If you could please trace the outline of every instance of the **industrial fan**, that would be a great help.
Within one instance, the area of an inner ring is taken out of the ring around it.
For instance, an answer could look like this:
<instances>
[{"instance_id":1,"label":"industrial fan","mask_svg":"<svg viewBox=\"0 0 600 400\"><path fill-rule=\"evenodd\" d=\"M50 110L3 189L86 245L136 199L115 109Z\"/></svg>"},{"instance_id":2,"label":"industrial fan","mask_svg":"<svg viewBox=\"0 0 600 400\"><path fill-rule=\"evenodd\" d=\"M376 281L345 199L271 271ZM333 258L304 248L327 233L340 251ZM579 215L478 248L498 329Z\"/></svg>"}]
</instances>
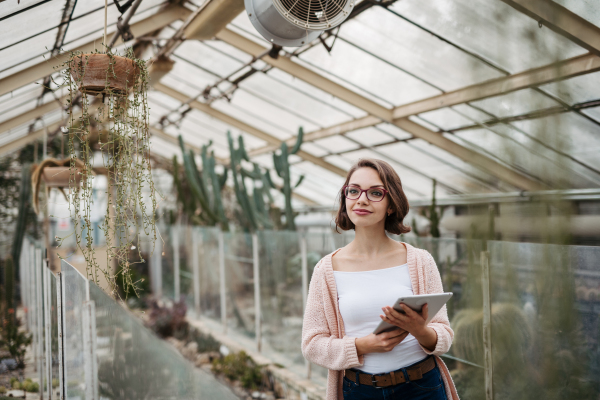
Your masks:
<instances>
[{"instance_id":1,"label":"industrial fan","mask_svg":"<svg viewBox=\"0 0 600 400\"><path fill-rule=\"evenodd\" d=\"M325 30L331 29L340 24L349 16L356 0L245 0L245 8L251 22L258 32L267 40L272 43L280 46L299 47L315 39Z\"/></svg>"}]
</instances>

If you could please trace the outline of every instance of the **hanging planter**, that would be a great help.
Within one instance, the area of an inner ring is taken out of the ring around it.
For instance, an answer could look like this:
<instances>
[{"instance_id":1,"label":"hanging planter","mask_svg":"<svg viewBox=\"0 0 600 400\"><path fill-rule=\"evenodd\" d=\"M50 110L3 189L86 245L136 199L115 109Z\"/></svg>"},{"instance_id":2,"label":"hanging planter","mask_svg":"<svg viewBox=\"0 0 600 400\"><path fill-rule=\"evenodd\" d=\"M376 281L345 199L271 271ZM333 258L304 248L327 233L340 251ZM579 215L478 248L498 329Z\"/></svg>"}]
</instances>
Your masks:
<instances>
[{"instance_id":1,"label":"hanging planter","mask_svg":"<svg viewBox=\"0 0 600 400\"><path fill-rule=\"evenodd\" d=\"M82 54L73 57L69 65L72 78L79 83L79 89L82 93L96 95L101 93L105 94L122 95L128 94L138 80L140 75L140 68L133 59L109 54L91 53L93 54Z\"/></svg>"},{"instance_id":2,"label":"hanging planter","mask_svg":"<svg viewBox=\"0 0 600 400\"><path fill-rule=\"evenodd\" d=\"M136 282L132 282L129 257L132 249L137 249L139 262L144 262L137 242L141 235L149 236L151 240L156 240L155 219L156 201L150 161L149 109L147 100L148 74L145 61L136 58L130 48L125 56L116 55L110 52L85 54L73 53L63 65L63 78L69 93L69 137L68 142L71 172L77 167L75 160L81 160L84 170L100 167L107 175L108 185L105 215L102 225L107 247L107 266L103 267L97 262L94 250L93 236L86 233L91 225L93 201L93 176L84 176L80 185L71 180L71 187L75 184L78 188L70 197L70 206L77 246L86 260L88 277L97 282L102 274L109 284L113 295L118 296L117 287L122 286L125 292L138 293ZM122 279L123 284L117 286L117 279ZM102 160L102 167L97 164Z\"/></svg>"}]
</instances>

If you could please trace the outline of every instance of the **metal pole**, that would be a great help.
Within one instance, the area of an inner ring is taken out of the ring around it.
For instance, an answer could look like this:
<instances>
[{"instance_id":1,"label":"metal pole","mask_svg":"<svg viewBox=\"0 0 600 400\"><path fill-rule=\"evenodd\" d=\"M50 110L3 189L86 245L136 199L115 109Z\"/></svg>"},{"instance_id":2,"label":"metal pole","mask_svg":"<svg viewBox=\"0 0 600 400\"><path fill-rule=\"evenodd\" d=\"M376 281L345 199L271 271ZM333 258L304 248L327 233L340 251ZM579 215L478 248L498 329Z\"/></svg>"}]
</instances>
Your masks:
<instances>
[{"instance_id":1,"label":"metal pole","mask_svg":"<svg viewBox=\"0 0 600 400\"><path fill-rule=\"evenodd\" d=\"M44 355L43 354L43 298L42 275L42 270L43 266L42 261L42 252L41 248L35 248L35 260L36 290L36 306L37 310L36 333L36 361L37 369L40 385L39 399L43 399L43 381L44 377L43 364Z\"/></svg>"},{"instance_id":2,"label":"metal pole","mask_svg":"<svg viewBox=\"0 0 600 400\"><path fill-rule=\"evenodd\" d=\"M252 236L253 256L253 265L254 287L255 315L255 329L256 343L258 352L261 352L262 331L261 318L261 307L260 284L259 252L259 245L258 236L255 232Z\"/></svg>"},{"instance_id":3,"label":"metal pole","mask_svg":"<svg viewBox=\"0 0 600 400\"><path fill-rule=\"evenodd\" d=\"M66 308L65 304L66 294L66 285L65 276L61 273L61 307L64 307L61 312L62 318L61 317L62 327L63 357L63 365L62 372L63 374L61 382L64 391L60 394L64 397L60 400L64 400L68 398L68 388L67 384L68 380L68 374L66 357L66 352L64 344L66 343L66 339L68 336L67 332L66 317ZM66 261L62 261L63 264ZM61 269L62 271L62 264Z\"/></svg>"},{"instance_id":4,"label":"metal pole","mask_svg":"<svg viewBox=\"0 0 600 400\"><path fill-rule=\"evenodd\" d=\"M220 288L220 297L221 319L222 324L224 333L227 333L227 324L226 301L226 293L225 270L225 266L224 243L223 232L219 229L218 238L219 262Z\"/></svg>"},{"instance_id":5,"label":"metal pole","mask_svg":"<svg viewBox=\"0 0 600 400\"><path fill-rule=\"evenodd\" d=\"M62 306L63 308L62 293L62 273L58 272L55 278L56 280L56 290L57 310L58 346L59 370L59 385L60 399L62 400L66 399L66 393L64 381L64 374L63 372L65 363L64 359L63 348L63 313Z\"/></svg>"},{"instance_id":6,"label":"metal pole","mask_svg":"<svg viewBox=\"0 0 600 400\"><path fill-rule=\"evenodd\" d=\"M483 336L484 358L484 376L486 400L493 400L493 359L492 348L491 325L491 312L490 289L489 260L489 252L483 250L481 253L482 279L483 305Z\"/></svg>"},{"instance_id":7,"label":"metal pole","mask_svg":"<svg viewBox=\"0 0 600 400\"><path fill-rule=\"evenodd\" d=\"M86 400L98 400L98 375L96 359L96 330L95 303L92 301L87 301L83 303L82 312L83 335L84 355L85 393Z\"/></svg>"},{"instance_id":8,"label":"metal pole","mask_svg":"<svg viewBox=\"0 0 600 400\"><path fill-rule=\"evenodd\" d=\"M305 310L307 300L308 288L308 272L307 249L307 243L305 235L302 231L301 234L300 242L301 258L301 262L302 284L302 298L303 310ZM306 369L307 379L310 379L311 375L311 363L305 358L305 363Z\"/></svg>"},{"instance_id":9,"label":"metal pole","mask_svg":"<svg viewBox=\"0 0 600 400\"><path fill-rule=\"evenodd\" d=\"M52 400L52 369L51 346L51 304L50 283L51 273L47 265L47 260L44 260L43 274L44 280L44 309L45 331L45 349L46 371L47 389L48 399ZM40 390L43 390L40 384Z\"/></svg>"},{"instance_id":10,"label":"metal pole","mask_svg":"<svg viewBox=\"0 0 600 400\"><path fill-rule=\"evenodd\" d=\"M174 268L174 300L179 303L180 297L180 266L179 243L179 226L178 224L174 226L172 232L173 246Z\"/></svg>"},{"instance_id":11,"label":"metal pole","mask_svg":"<svg viewBox=\"0 0 600 400\"><path fill-rule=\"evenodd\" d=\"M200 291L199 250L200 243L199 236L198 228L192 228L192 256L193 278L194 302L196 317L199 318L201 309L200 308Z\"/></svg>"}]
</instances>

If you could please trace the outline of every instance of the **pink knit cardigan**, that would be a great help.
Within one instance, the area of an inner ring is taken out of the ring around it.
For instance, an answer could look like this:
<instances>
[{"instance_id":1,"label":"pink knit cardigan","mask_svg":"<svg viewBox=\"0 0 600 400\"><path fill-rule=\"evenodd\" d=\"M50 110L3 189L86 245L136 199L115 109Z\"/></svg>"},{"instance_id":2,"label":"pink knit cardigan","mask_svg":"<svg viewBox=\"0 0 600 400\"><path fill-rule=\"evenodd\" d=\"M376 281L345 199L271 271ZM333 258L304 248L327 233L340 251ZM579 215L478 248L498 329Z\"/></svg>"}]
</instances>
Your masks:
<instances>
[{"instance_id":1,"label":"pink knit cardigan","mask_svg":"<svg viewBox=\"0 0 600 400\"><path fill-rule=\"evenodd\" d=\"M311 279L304 317L302 335L302 353L307 360L329 369L326 396L327 400L343 400L342 387L343 369L363 366L363 356L358 356L354 337L345 336L344 327L338 305L338 295L332 265L332 257L339 249L320 260L315 268ZM432 256L425 250L415 248L405 243L407 251L407 260L413 292L417 294L443 293L441 277ZM428 326L434 329L438 339L434 351L423 349L426 353L436 356L449 400L459 400L458 395L448 369L439 356L447 352L451 345L454 334L450 326L445 305L432 320Z\"/></svg>"}]
</instances>

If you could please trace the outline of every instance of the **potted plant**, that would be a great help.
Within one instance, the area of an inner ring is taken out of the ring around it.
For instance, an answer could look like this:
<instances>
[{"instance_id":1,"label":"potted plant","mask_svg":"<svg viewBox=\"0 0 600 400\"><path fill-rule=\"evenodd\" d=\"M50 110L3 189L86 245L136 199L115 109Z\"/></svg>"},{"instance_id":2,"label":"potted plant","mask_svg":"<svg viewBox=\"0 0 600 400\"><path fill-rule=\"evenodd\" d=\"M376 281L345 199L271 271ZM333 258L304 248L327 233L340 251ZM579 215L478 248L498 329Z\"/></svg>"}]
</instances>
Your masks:
<instances>
[{"instance_id":1,"label":"potted plant","mask_svg":"<svg viewBox=\"0 0 600 400\"><path fill-rule=\"evenodd\" d=\"M149 107L147 101L148 75L145 61L138 59L130 48L124 56L115 55L109 49L104 53L97 52L86 54L72 52L61 68L64 84L68 91L68 124L69 178L70 188L69 205L75 229L74 234L78 248L85 258L88 277L98 283L103 274L113 295L118 296L117 279L122 279L121 287L127 292L138 293L136 284L131 277L129 254L131 250L138 250L140 262L145 262L137 245L140 234L150 236L151 240L156 240L155 218L156 202L150 159ZM106 238L107 252L107 267L101 267L96 258L93 245L93 235L89 234L91 219L95 176L84 171L101 170L106 174L108 183L105 217L101 227Z\"/></svg>"}]
</instances>

